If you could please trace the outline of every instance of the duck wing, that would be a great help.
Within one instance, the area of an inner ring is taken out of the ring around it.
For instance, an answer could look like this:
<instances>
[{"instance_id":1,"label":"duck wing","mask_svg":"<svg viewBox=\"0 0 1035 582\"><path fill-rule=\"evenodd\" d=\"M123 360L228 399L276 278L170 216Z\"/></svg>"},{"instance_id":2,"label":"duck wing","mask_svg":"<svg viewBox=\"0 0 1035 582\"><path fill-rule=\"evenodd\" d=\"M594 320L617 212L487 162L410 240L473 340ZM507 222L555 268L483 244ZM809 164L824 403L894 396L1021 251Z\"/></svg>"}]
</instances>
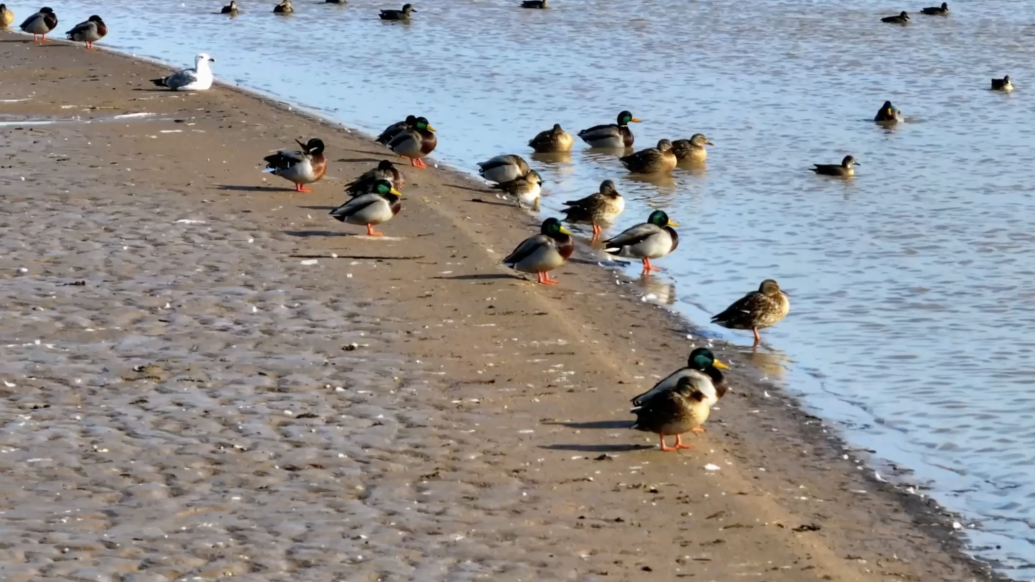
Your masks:
<instances>
[{"instance_id":1,"label":"duck wing","mask_svg":"<svg viewBox=\"0 0 1035 582\"><path fill-rule=\"evenodd\" d=\"M286 169L303 162L307 159L306 153L299 151L282 150L263 159L267 162L267 168L274 169Z\"/></svg>"},{"instance_id":2,"label":"duck wing","mask_svg":"<svg viewBox=\"0 0 1035 582\"><path fill-rule=\"evenodd\" d=\"M502 263L509 266L516 264L529 257L544 247L554 244L554 240L546 235L539 234L528 238L521 242L518 246L512 253L502 260Z\"/></svg>"},{"instance_id":3,"label":"duck wing","mask_svg":"<svg viewBox=\"0 0 1035 582\"><path fill-rule=\"evenodd\" d=\"M359 195L355 197L332 210L329 214L334 218L343 222L349 217L361 211L374 204L378 203L383 199L380 195L373 193Z\"/></svg>"},{"instance_id":4,"label":"duck wing","mask_svg":"<svg viewBox=\"0 0 1035 582\"><path fill-rule=\"evenodd\" d=\"M718 394L711 377L699 371L688 368L681 368L660 381L649 390L634 397L631 401L635 407L641 407L660 394L671 391L676 388L682 378L688 378L692 386L709 400L718 400Z\"/></svg>"},{"instance_id":5,"label":"duck wing","mask_svg":"<svg viewBox=\"0 0 1035 582\"><path fill-rule=\"evenodd\" d=\"M755 318L758 313L768 308L769 304L769 298L761 292L753 291L735 302L724 311L712 317L711 321L729 328L751 329L754 325Z\"/></svg>"},{"instance_id":6,"label":"duck wing","mask_svg":"<svg viewBox=\"0 0 1035 582\"><path fill-rule=\"evenodd\" d=\"M618 126L613 124L604 124L581 130L578 135L583 138L593 138L616 137L621 137L621 132Z\"/></svg>"},{"instance_id":7,"label":"duck wing","mask_svg":"<svg viewBox=\"0 0 1035 582\"><path fill-rule=\"evenodd\" d=\"M614 254L620 252L623 247L632 246L642 242L651 237L662 232L662 228L650 223L642 223L629 228L618 235L604 242L605 252Z\"/></svg>"}]
</instances>

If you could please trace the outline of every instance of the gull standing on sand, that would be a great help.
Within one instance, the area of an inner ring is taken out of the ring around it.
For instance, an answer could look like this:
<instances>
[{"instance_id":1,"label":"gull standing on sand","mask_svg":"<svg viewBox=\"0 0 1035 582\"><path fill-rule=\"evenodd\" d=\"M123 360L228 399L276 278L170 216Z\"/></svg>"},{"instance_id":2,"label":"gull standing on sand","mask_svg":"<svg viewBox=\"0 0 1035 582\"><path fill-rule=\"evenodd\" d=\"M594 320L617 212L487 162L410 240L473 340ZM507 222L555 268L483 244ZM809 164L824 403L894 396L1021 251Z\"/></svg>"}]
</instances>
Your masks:
<instances>
[{"instance_id":1,"label":"gull standing on sand","mask_svg":"<svg viewBox=\"0 0 1035 582\"><path fill-rule=\"evenodd\" d=\"M389 221L400 212L402 195L387 180L379 180L373 185L373 192L356 196L330 212L331 216L340 221L346 223L367 226L367 236L376 237L384 236L382 232L374 231L373 226Z\"/></svg>"},{"instance_id":2,"label":"gull standing on sand","mask_svg":"<svg viewBox=\"0 0 1035 582\"><path fill-rule=\"evenodd\" d=\"M21 31L33 34L33 41L48 42L45 37L50 32L56 28L58 24L58 19L53 10L49 7L44 7L24 21L21 26Z\"/></svg>"},{"instance_id":3,"label":"gull standing on sand","mask_svg":"<svg viewBox=\"0 0 1035 582\"><path fill-rule=\"evenodd\" d=\"M758 290L749 293L735 302L722 312L713 317L711 321L729 329L752 330L754 334L754 343L756 347L762 342L758 330L773 326L788 315L790 307L788 297L780 288L776 280L768 279L761 283Z\"/></svg>"},{"instance_id":4,"label":"gull standing on sand","mask_svg":"<svg viewBox=\"0 0 1035 582\"><path fill-rule=\"evenodd\" d=\"M7 8L6 4L0 4L0 29L7 28L13 23L15 18L14 13Z\"/></svg>"},{"instance_id":5,"label":"gull standing on sand","mask_svg":"<svg viewBox=\"0 0 1035 582\"><path fill-rule=\"evenodd\" d=\"M648 275L653 271L660 271L660 269L652 266L650 261L667 255L674 251L678 247L679 241L678 233L671 227L679 225L671 220L664 211L656 210L650 214L647 222L635 225L616 236L604 242L604 249L606 253L627 258L641 259L643 264L642 275Z\"/></svg>"},{"instance_id":6,"label":"gull standing on sand","mask_svg":"<svg viewBox=\"0 0 1035 582\"><path fill-rule=\"evenodd\" d=\"M213 75L209 63L216 61L206 53L200 53L195 58L195 64L193 68L181 70L167 77L150 80L155 86L168 88L175 91L201 91L208 90L213 82Z\"/></svg>"},{"instance_id":7,"label":"gull standing on sand","mask_svg":"<svg viewBox=\"0 0 1035 582\"><path fill-rule=\"evenodd\" d=\"M538 283L546 285L557 285L558 281L549 277L548 272L562 266L570 257L574 250L574 239L568 229L564 227L557 218L549 218L541 224L541 233L528 238L521 242L515 250L501 262L505 265L516 270L527 273L537 273Z\"/></svg>"},{"instance_id":8,"label":"gull standing on sand","mask_svg":"<svg viewBox=\"0 0 1035 582\"><path fill-rule=\"evenodd\" d=\"M302 149L301 151L282 150L263 159L268 163L265 171L284 178L296 184L296 192L312 192L303 185L314 183L323 178L326 172L326 159L324 155L325 144L318 138L311 138L305 145L300 140L295 140Z\"/></svg>"},{"instance_id":9,"label":"gull standing on sand","mask_svg":"<svg viewBox=\"0 0 1035 582\"><path fill-rule=\"evenodd\" d=\"M93 43L100 40L107 34L108 30L100 16L96 15L91 15L88 20L77 25L71 30L66 33L66 39L78 42L84 42L87 49L93 49Z\"/></svg>"}]
</instances>

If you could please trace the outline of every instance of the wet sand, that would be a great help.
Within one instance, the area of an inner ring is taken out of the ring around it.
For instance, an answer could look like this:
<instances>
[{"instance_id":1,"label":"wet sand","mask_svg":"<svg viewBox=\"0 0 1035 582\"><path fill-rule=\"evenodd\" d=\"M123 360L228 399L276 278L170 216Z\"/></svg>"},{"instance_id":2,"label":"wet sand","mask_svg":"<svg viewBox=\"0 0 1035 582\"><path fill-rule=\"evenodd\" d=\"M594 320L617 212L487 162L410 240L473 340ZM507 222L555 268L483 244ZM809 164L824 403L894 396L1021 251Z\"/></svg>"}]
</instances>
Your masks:
<instances>
[{"instance_id":1,"label":"wet sand","mask_svg":"<svg viewBox=\"0 0 1035 582\"><path fill-rule=\"evenodd\" d=\"M251 95L221 87L202 95L152 91L147 80L164 71L152 65L59 44L43 47L0 33L0 118L73 119L48 125L5 125L0 138L0 186L3 190L0 288L5 312L0 360L0 513L0 577L4 580L428 580L991 580L986 567L964 557L950 517L903 488L882 482L821 422L762 379L765 370L719 345L714 350L734 365L733 386L692 451L661 454L651 436L629 430L628 399L683 363L697 335L668 311L638 300L648 289L598 266L596 254L581 245L573 262L556 272L562 286L543 289L497 264L535 226L539 219L500 202L474 181L451 171L407 169L404 209L377 241L325 215L343 199L341 184L390 154L368 139ZM311 135L325 140L331 169L312 194L295 194L284 180L261 173L263 155ZM451 139L448 120L433 120L443 140Z\"/></svg>"}]
</instances>

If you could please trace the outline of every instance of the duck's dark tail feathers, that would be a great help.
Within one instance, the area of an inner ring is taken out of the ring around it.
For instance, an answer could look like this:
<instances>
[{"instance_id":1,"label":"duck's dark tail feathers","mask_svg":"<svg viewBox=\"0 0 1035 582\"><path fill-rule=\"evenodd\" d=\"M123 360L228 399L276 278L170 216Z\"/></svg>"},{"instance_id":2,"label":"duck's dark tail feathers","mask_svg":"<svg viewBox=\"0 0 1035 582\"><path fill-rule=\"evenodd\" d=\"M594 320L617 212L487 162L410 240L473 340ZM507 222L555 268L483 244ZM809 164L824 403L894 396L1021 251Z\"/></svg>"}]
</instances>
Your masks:
<instances>
[{"instance_id":1,"label":"duck's dark tail feathers","mask_svg":"<svg viewBox=\"0 0 1035 582\"><path fill-rule=\"evenodd\" d=\"M157 79L151 79L151 81L155 86L162 87L166 87L166 79L164 78L161 78Z\"/></svg>"}]
</instances>

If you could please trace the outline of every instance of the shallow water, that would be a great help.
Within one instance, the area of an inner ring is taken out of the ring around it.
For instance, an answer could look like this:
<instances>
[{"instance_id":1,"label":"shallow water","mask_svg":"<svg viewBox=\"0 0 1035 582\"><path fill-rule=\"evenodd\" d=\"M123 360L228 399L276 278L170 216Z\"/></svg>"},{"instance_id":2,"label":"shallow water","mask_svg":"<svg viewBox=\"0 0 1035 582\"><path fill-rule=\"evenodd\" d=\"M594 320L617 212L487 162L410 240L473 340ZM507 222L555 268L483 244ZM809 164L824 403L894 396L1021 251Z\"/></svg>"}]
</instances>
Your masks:
<instances>
[{"instance_id":1,"label":"shallow water","mask_svg":"<svg viewBox=\"0 0 1035 582\"><path fill-rule=\"evenodd\" d=\"M294 17L274 17L271 3L245 3L238 19L215 16L221 2L149 2L145 11L103 13L113 33L102 44L136 54L186 65L201 50L216 56L216 76L311 108L350 126L374 133L408 113L425 114L440 131L439 159L469 171L481 160L502 153L532 154L525 142L557 121L570 132L612 120L625 108L646 121L633 126L638 148L703 131L715 142L705 171L678 171L660 184L629 179L614 156L589 152L579 142L567 162L533 163L547 181L543 213L558 210L561 201L591 193L602 179L615 179L629 204L617 227L641 221L649 208L664 208L681 224L682 246L674 256L658 261L676 285L677 304L698 324L767 277L777 278L792 295L792 316L763 335L769 345L755 358L826 416L845 422L851 442L915 470L916 481L931 484L938 501L973 518L972 540L980 555L1002 561L1007 572L1020 578L1035 575L1034 440L1027 360L1035 345L1024 331L1034 320L1027 280L1035 271L1029 217L1035 216L1032 111L1026 80L1035 78L1031 42L1035 4L1010 1L953 2L950 18L915 15L909 28L880 24L879 17L897 12L871 0L849 4L827 0L746 3L560 0L549 12L516 9L517 0L473 0L422 3L412 25L380 23L375 14L384 1L354 0L346 8L298 1ZM853 182L817 178L806 169L813 163L835 163L850 152L862 163ZM888 131L869 121L886 98L904 111L908 122ZM97 9L80 0L52 0L51 4L69 27ZM990 77L1014 77L1019 88L1010 96L987 91ZM707 333L749 346L750 335L711 327Z\"/></svg>"}]
</instances>

